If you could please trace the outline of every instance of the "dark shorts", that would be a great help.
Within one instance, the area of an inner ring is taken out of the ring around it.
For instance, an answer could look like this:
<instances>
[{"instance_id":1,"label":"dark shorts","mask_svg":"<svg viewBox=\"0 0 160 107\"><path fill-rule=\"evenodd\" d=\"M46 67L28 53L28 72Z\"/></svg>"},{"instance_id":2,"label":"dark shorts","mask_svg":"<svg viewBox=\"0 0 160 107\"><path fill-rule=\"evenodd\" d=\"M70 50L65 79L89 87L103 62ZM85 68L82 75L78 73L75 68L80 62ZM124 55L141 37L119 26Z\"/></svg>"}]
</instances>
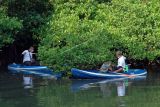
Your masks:
<instances>
[{"instance_id":1,"label":"dark shorts","mask_svg":"<svg viewBox=\"0 0 160 107\"><path fill-rule=\"evenodd\" d=\"M28 66L39 66L40 65L39 62L35 61L33 62L29 61L25 61L23 64L23 65Z\"/></svg>"},{"instance_id":2,"label":"dark shorts","mask_svg":"<svg viewBox=\"0 0 160 107\"><path fill-rule=\"evenodd\" d=\"M117 67L115 67L114 66L113 71L117 70L124 67L119 66ZM123 71L122 70L122 72L123 72Z\"/></svg>"},{"instance_id":3,"label":"dark shorts","mask_svg":"<svg viewBox=\"0 0 160 107\"><path fill-rule=\"evenodd\" d=\"M31 66L32 64L32 62L30 61L26 61L22 64L26 66Z\"/></svg>"},{"instance_id":4,"label":"dark shorts","mask_svg":"<svg viewBox=\"0 0 160 107\"><path fill-rule=\"evenodd\" d=\"M117 68L117 70L121 68L122 68L124 67L119 66L115 68Z\"/></svg>"}]
</instances>

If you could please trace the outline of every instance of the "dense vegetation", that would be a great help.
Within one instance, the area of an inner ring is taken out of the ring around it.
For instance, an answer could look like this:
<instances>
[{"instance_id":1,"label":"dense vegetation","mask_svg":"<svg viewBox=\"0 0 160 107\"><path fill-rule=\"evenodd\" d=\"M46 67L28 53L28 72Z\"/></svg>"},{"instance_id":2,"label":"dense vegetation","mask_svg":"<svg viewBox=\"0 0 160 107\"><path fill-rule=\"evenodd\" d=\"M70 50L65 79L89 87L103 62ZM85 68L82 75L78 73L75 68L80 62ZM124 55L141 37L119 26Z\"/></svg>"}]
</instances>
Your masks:
<instances>
[{"instance_id":1,"label":"dense vegetation","mask_svg":"<svg viewBox=\"0 0 160 107\"><path fill-rule=\"evenodd\" d=\"M160 16L159 14L160 10L159 1L157 0L147 1L149 0L80 0L22 0L7 0L5 1L1 1L0 14L0 47L4 46L7 44L16 43L17 46L21 45L23 47L35 44L38 48L39 61L40 59L42 64L47 65L58 70L70 69L71 67L86 68L93 68L107 60L111 60L115 61L115 57L114 54L116 50L122 50L129 58L138 59L142 59L147 58L151 60L155 59L158 56L160 56L160 50L159 52L160 45L159 41L160 35L160 29L159 31L160 23Z\"/></svg>"},{"instance_id":2,"label":"dense vegetation","mask_svg":"<svg viewBox=\"0 0 160 107\"><path fill-rule=\"evenodd\" d=\"M0 47L1 47L7 44L12 43L15 41L14 43L21 46L22 47L27 47L30 45L37 45L40 41L41 39L39 35L40 30L41 26L45 24L47 20L49 15L54 11L54 7L52 5L49 1L50 0L6 0L0 2L1 3L0 10Z\"/></svg>"},{"instance_id":3,"label":"dense vegetation","mask_svg":"<svg viewBox=\"0 0 160 107\"><path fill-rule=\"evenodd\" d=\"M7 7L4 5L5 6L1 6L0 9L0 48L3 47L3 46L13 42L16 34L17 34L19 29L22 28L22 21L15 17L9 17L7 14Z\"/></svg>"},{"instance_id":4,"label":"dense vegetation","mask_svg":"<svg viewBox=\"0 0 160 107\"><path fill-rule=\"evenodd\" d=\"M112 0L112 2L108 1L98 2L98 0L54 0L55 11L49 22L45 26L41 35L44 37L39 47L39 57L43 64L46 64L53 67L57 69L64 68L64 69L73 67L84 68L91 68L107 60L114 60L114 52L117 50L122 50L128 57L136 59L142 59L147 58L151 60L160 55L160 50L159 52L160 45L159 41L160 35L159 36L160 30L159 31L160 23L160 17L159 13L160 11L160 7L157 0L150 1L142 0Z\"/></svg>"},{"instance_id":5,"label":"dense vegetation","mask_svg":"<svg viewBox=\"0 0 160 107\"><path fill-rule=\"evenodd\" d=\"M23 26L19 32L16 36L16 39L18 43L18 45L26 46L33 45L33 44L36 45L40 42L41 39L38 32L42 31L40 30L41 26L45 24L48 18L48 16L55 10L53 10L54 8L50 2L49 1L51 0L8 0L8 15L12 17L16 17L21 20L23 20Z\"/></svg>"}]
</instances>

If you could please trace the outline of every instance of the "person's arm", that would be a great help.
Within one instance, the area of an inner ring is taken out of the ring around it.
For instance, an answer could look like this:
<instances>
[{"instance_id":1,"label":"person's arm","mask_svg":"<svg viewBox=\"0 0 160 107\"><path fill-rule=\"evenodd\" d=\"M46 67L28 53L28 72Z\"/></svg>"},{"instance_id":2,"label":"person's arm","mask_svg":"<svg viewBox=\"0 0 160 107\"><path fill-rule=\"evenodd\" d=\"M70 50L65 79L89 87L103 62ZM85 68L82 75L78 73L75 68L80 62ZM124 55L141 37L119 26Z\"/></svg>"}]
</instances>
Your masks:
<instances>
[{"instance_id":1,"label":"person's arm","mask_svg":"<svg viewBox=\"0 0 160 107\"><path fill-rule=\"evenodd\" d=\"M26 50L22 52L22 55L26 54Z\"/></svg>"}]
</instances>

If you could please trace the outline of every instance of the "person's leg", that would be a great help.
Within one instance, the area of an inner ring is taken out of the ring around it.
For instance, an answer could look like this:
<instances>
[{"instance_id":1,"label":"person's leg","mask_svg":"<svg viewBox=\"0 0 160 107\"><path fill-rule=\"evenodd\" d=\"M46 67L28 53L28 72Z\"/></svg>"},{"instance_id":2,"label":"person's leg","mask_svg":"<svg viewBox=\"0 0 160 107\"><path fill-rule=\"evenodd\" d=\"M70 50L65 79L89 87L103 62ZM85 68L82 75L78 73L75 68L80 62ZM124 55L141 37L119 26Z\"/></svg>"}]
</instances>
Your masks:
<instances>
[{"instance_id":1,"label":"person's leg","mask_svg":"<svg viewBox=\"0 0 160 107\"><path fill-rule=\"evenodd\" d=\"M39 62L37 61L35 61L30 64L33 66L40 66Z\"/></svg>"},{"instance_id":2,"label":"person's leg","mask_svg":"<svg viewBox=\"0 0 160 107\"><path fill-rule=\"evenodd\" d=\"M116 67L116 69L114 71L117 71L118 73L123 73L123 67L120 66L119 67ZM120 69L122 69L121 71ZM117 70L118 70L118 71ZM119 70L120 70L120 71Z\"/></svg>"},{"instance_id":3,"label":"person's leg","mask_svg":"<svg viewBox=\"0 0 160 107\"><path fill-rule=\"evenodd\" d=\"M113 71L113 67L111 65L108 69L108 71Z\"/></svg>"},{"instance_id":4,"label":"person's leg","mask_svg":"<svg viewBox=\"0 0 160 107\"><path fill-rule=\"evenodd\" d=\"M35 65L38 66L40 66L40 63L37 61L35 61Z\"/></svg>"}]
</instances>

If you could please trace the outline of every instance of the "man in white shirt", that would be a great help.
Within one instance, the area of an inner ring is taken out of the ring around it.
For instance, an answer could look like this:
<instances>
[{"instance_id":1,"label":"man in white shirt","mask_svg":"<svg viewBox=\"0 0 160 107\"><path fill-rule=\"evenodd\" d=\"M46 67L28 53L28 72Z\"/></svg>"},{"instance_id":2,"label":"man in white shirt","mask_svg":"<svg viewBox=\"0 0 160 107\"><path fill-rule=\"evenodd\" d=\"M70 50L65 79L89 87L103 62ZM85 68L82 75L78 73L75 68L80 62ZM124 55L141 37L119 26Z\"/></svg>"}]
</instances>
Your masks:
<instances>
[{"instance_id":1,"label":"man in white shirt","mask_svg":"<svg viewBox=\"0 0 160 107\"><path fill-rule=\"evenodd\" d=\"M117 69L113 72L123 72L124 69L126 65L125 61L126 59L126 57L124 57L121 51L117 51L116 54L117 59L118 57L118 62Z\"/></svg>"},{"instance_id":2,"label":"man in white shirt","mask_svg":"<svg viewBox=\"0 0 160 107\"><path fill-rule=\"evenodd\" d=\"M29 66L31 66L33 61L33 55L34 47L31 46L29 49L22 52L23 58L23 64Z\"/></svg>"}]
</instances>

